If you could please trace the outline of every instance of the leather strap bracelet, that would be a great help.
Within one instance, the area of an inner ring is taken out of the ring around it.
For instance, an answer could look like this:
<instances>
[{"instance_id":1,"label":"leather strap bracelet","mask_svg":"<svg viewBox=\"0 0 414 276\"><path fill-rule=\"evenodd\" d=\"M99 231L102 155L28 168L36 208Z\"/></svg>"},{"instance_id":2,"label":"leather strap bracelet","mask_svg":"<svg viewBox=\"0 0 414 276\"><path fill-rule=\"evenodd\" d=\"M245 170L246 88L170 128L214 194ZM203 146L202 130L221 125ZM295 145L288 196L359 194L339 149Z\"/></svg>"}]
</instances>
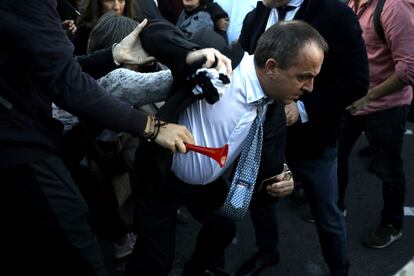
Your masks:
<instances>
[{"instance_id":1,"label":"leather strap bracelet","mask_svg":"<svg viewBox=\"0 0 414 276\"><path fill-rule=\"evenodd\" d=\"M165 126L169 124L168 123L160 121L158 118L155 118L155 128L153 136L149 138L150 141L154 141L157 137L160 131L160 128Z\"/></svg>"},{"instance_id":2,"label":"leather strap bracelet","mask_svg":"<svg viewBox=\"0 0 414 276\"><path fill-rule=\"evenodd\" d=\"M148 139L148 141L154 141L157 137L160 131L160 128L165 126L169 124L168 123L160 121L159 119L151 115L148 116L148 117L150 121L149 130L143 134L144 138Z\"/></svg>"}]
</instances>

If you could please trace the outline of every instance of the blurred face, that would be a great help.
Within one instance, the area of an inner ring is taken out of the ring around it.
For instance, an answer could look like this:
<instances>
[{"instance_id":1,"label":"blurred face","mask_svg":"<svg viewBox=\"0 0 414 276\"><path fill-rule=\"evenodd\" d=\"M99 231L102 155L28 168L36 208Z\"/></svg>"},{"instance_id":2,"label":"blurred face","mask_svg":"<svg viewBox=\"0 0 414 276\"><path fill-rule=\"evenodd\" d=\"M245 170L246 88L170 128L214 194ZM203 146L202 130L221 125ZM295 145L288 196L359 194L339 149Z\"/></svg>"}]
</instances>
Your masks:
<instances>
[{"instance_id":1,"label":"blurred face","mask_svg":"<svg viewBox=\"0 0 414 276\"><path fill-rule=\"evenodd\" d=\"M324 57L324 52L315 43L311 42L300 50L297 58L297 62L288 68L284 69L279 68L277 63L278 62L271 58L267 60L263 70L258 74L261 85L266 95L271 98L284 104L289 104L294 101L298 100L299 96L306 92L310 93L313 89L314 78L319 74Z\"/></svg>"},{"instance_id":2,"label":"blurred face","mask_svg":"<svg viewBox=\"0 0 414 276\"><path fill-rule=\"evenodd\" d=\"M289 1L289 0L263 0L264 7L265 6L271 8L277 8L285 5L290 2Z\"/></svg>"},{"instance_id":3,"label":"blurred face","mask_svg":"<svg viewBox=\"0 0 414 276\"><path fill-rule=\"evenodd\" d=\"M193 10L200 6L200 0L183 0L183 4L185 9L189 11Z\"/></svg>"},{"instance_id":4,"label":"blurred face","mask_svg":"<svg viewBox=\"0 0 414 276\"><path fill-rule=\"evenodd\" d=\"M125 0L102 0L102 13L107 13L105 12L113 11L117 14L119 15L123 15L124 14L125 4Z\"/></svg>"}]
</instances>

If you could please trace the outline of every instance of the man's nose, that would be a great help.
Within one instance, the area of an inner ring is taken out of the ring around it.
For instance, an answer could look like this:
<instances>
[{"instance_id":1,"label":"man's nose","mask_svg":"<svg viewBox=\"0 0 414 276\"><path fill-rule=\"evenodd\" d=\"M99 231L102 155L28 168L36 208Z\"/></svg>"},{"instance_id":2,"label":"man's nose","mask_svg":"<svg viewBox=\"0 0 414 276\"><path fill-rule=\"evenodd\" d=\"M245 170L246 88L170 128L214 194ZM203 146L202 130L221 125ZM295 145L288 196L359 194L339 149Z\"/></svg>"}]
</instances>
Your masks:
<instances>
[{"instance_id":1,"label":"man's nose","mask_svg":"<svg viewBox=\"0 0 414 276\"><path fill-rule=\"evenodd\" d=\"M312 78L308 80L304 83L304 84L302 89L307 92L309 93L313 91L314 79Z\"/></svg>"}]
</instances>

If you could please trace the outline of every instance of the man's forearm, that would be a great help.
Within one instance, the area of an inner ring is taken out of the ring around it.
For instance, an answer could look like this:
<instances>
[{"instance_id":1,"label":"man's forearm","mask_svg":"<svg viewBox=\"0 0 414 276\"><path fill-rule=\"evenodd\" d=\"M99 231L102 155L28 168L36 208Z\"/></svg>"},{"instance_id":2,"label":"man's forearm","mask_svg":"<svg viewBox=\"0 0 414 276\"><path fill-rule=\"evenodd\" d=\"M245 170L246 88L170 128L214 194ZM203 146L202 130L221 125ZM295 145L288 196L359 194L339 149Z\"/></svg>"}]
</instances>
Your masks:
<instances>
[{"instance_id":1,"label":"man's forearm","mask_svg":"<svg viewBox=\"0 0 414 276\"><path fill-rule=\"evenodd\" d=\"M388 77L385 81L369 90L367 96L370 101L374 101L386 96L392 94L407 85L405 82L400 79L396 73L393 73L392 75Z\"/></svg>"}]
</instances>

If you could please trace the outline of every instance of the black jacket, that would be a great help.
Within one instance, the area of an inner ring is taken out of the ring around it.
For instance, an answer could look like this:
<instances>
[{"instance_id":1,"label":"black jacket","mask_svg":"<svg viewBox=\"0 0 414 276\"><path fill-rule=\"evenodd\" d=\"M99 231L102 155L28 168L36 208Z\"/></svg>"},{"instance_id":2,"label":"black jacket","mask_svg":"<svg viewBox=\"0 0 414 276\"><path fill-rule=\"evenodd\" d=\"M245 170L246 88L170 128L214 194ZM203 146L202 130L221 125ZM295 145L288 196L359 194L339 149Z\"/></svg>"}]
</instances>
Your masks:
<instances>
[{"instance_id":1,"label":"black jacket","mask_svg":"<svg viewBox=\"0 0 414 276\"><path fill-rule=\"evenodd\" d=\"M136 135L141 134L145 127L147 115L135 110L128 104L122 102L110 96L99 86L91 76L96 77L102 76L116 67L113 61L111 49L103 50L91 56L78 58L78 62L73 56L73 46L60 26L60 19L54 7L54 1L36 0L31 1L15 0L0 0L0 34L2 41L0 48L0 166L11 166L30 162L41 159L56 152L62 131L62 124L51 117L51 102L64 109L96 125L120 131L126 131ZM82 69L91 74L90 76L82 72Z\"/></svg>"},{"instance_id":2,"label":"black jacket","mask_svg":"<svg viewBox=\"0 0 414 276\"><path fill-rule=\"evenodd\" d=\"M330 49L326 55L320 73L315 80L313 93L305 93L301 98L310 120L303 124L299 122L288 128L287 151L288 159L316 158L320 156L326 147L336 146L340 109L348 105L366 94L369 84L368 67L366 50L362 37L359 23L353 11L344 4L336 0L305 0L294 18L308 23L318 30L328 43ZM270 10L259 1L256 8L245 17L239 41L244 49L250 53L254 52L259 37L265 30Z\"/></svg>"}]
</instances>

